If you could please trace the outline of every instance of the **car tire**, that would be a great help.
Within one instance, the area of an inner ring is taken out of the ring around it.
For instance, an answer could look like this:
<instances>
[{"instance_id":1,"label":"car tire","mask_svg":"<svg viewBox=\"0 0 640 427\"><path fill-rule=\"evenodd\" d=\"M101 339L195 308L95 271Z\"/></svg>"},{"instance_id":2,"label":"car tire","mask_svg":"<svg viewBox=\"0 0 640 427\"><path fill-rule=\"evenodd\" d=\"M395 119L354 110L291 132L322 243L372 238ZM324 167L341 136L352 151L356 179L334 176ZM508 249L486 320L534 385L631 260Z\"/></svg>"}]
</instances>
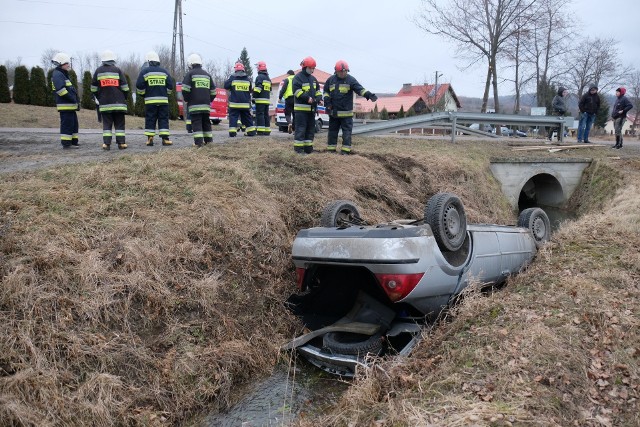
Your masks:
<instances>
[{"instance_id":1,"label":"car tire","mask_svg":"<svg viewBox=\"0 0 640 427\"><path fill-rule=\"evenodd\" d=\"M467 225L466 216L462 202L456 195L449 193L438 193L430 198L425 208L425 220L430 226L440 250L456 251L462 247L466 238L467 230Z\"/></svg>"},{"instance_id":2,"label":"car tire","mask_svg":"<svg viewBox=\"0 0 640 427\"><path fill-rule=\"evenodd\" d=\"M286 132L288 131L288 127L286 126L278 126L279 131L282 132Z\"/></svg>"},{"instance_id":3,"label":"car tire","mask_svg":"<svg viewBox=\"0 0 640 427\"><path fill-rule=\"evenodd\" d=\"M315 132L317 133L321 132L322 128L323 125L322 120L318 119L315 124Z\"/></svg>"},{"instance_id":4,"label":"car tire","mask_svg":"<svg viewBox=\"0 0 640 427\"><path fill-rule=\"evenodd\" d=\"M323 336L323 348L328 350L335 354L363 356L367 354L379 355L382 351L383 347L383 341L382 334L378 333L371 336L361 334L346 332L329 332Z\"/></svg>"},{"instance_id":5,"label":"car tire","mask_svg":"<svg viewBox=\"0 0 640 427\"><path fill-rule=\"evenodd\" d=\"M214 125L219 125L221 122L221 120L219 119L211 119L211 124Z\"/></svg>"},{"instance_id":6,"label":"car tire","mask_svg":"<svg viewBox=\"0 0 640 427\"><path fill-rule=\"evenodd\" d=\"M543 244L549 240L551 228L549 219L546 213L541 208L529 208L522 211L519 216L517 225L527 229L534 240L537 248L540 248Z\"/></svg>"},{"instance_id":7,"label":"car tire","mask_svg":"<svg viewBox=\"0 0 640 427\"><path fill-rule=\"evenodd\" d=\"M321 227L339 227L362 223L358 209L352 202L344 200L339 200L333 202L326 207L321 214L320 223Z\"/></svg>"}]
</instances>

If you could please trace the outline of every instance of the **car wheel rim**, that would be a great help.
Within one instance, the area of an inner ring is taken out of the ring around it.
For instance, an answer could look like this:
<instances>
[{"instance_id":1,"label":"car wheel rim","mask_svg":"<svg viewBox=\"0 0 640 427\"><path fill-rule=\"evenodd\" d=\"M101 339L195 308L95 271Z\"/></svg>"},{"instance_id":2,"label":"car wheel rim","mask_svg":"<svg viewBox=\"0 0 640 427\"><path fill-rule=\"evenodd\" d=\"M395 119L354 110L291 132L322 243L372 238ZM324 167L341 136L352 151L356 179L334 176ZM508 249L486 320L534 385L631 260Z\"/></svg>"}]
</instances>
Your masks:
<instances>
[{"instance_id":1,"label":"car wheel rim","mask_svg":"<svg viewBox=\"0 0 640 427\"><path fill-rule=\"evenodd\" d=\"M547 228L545 223L543 219L541 218L536 218L534 221L532 229L535 238L539 241L544 239L546 234L546 230Z\"/></svg>"},{"instance_id":2,"label":"car wheel rim","mask_svg":"<svg viewBox=\"0 0 640 427\"><path fill-rule=\"evenodd\" d=\"M444 214L444 219L445 229L447 234L449 238L454 238L459 235L460 229L460 216L457 210L454 206L448 206Z\"/></svg>"}]
</instances>

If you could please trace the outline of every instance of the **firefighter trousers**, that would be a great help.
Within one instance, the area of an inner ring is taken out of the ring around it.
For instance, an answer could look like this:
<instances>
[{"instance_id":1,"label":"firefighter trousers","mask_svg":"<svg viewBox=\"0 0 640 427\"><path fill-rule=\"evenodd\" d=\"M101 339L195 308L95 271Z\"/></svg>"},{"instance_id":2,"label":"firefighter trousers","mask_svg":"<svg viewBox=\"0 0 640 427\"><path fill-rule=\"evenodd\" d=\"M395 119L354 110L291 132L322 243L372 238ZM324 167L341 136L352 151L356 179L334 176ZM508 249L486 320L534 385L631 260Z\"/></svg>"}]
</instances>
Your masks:
<instances>
[{"instance_id":1,"label":"firefighter trousers","mask_svg":"<svg viewBox=\"0 0 640 427\"><path fill-rule=\"evenodd\" d=\"M336 152L339 132L342 129L342 146L341 151L344 153L351 153L351 138L353 126L353 117L335 117L331 116L329 119L328 142L328 151L332 152Z\"/></svg>"},{"instance_id":2,"label":"firefighter trousers","mask_svg":"<svg viewBox=\"0 0 640 427\"><path fill-rule=\"evenodd\" d=\"M257 135L270 135L271 131L270 125L269 110L269 104L260 104L256 103L256 119Z\"/></svg>"},{"instance_id":3,"label":"firefighter trousers","mask_svg":"<svg viewBox=\"0 0 640 427\"><path fill-rule=\"evenodd\" d=\"M119 145L125 143L125 112L102 112L103 134L103 143L107 145L111 144L113 134L112 127L115 128L116 143Z\"/></svg>"},{"instance_id":4,"label":"firefighter trousers","mask_svg":"<svg viewBox=\"0 0 640 427\"><path fill-rule=\"evenodd\" d=\"M315 134L315 111L305 112L307 111L296 111L294 115L295 132L294 135L294 151L298 153L306 153L308 154L313 152L313 142Z\"/></svg>"},{"instance_id":5,"label":"firefighter trousers","mask_svg":"<svg viewBox=\"0 0 640 427\"><path fill-rule=\"evenodd\" d=\"M169 108L168 104L145 104L145 130L144 132L145 136L155 136L156 132L156 125L157 123L158 134L163 140L168 139L170 135L169 128Z\"/></svg>"},{"instance_id":6,"label":"firefighter trousers","mask_svg":"<svg viewBox=\"0 0 640 427\"><path fill-rule=\"evenodd\" d=\"M229 116L229 136L235 137L237 133L237 129L238 119L240 119L242 124L246 127L246 136L256 136L256 129L254 125L250 110L249 109L229 108L228 112Z\"/></svg>"},{"instance_id":7,"label":"firefighter trousers","mask_svg":"<svg viewBox=\"0 0 640 427\"><path fill-rule=\"evenodd\" d=\"M64 146L78 145L78 135L79 127L77 115L76 111L60 111L60 126L61 144Z\"/></svg>"},{"instance_id":8,"label":"firefighter trousers","mask_svg":"<svg viewBox=\"0 0 640 427\"><path fill-rule=\"evenodd\" d=\"M194 144L199 147L212 141L212 126L210 121L209 112L190 112L191 118L191 123L193 132L194 140Z\"/></svg>"}]
</instances>

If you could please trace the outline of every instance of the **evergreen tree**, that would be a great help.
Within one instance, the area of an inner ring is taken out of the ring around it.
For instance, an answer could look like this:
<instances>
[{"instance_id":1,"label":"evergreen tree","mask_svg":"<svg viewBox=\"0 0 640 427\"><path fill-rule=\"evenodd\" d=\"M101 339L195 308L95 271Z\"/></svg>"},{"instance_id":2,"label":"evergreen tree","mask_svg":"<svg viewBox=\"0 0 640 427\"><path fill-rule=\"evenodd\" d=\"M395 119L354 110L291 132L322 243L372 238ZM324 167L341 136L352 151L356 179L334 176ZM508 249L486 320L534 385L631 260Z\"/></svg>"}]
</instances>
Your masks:
<instances>
[{"instance_id":1,"label":"evergreen tree","mask_svg":"<svg viewBox=\"0 0 640 427\"><path fill-rule=\"evenodd\" d=\"M416 115L415 109L412 107L410 107L406 114L406 117L411 117Z\"/></svg>"},{"instance_id":2,"label":"evergreen tree","mask_svg":"<svg viewBox=\"0 0 640 427\"><path fill-rule=\"evenodd\" d=\"M126 114L130 115L134 115L135 110L133 100L131 93L131 89L135 87L132 85L131 80L128 74L125 74L125 79L126 77L127 84L130 89L130 91L126 92L125 91L125 96L127 107L127 112Z\"/></svg>"},{"instance_id":3,"label":"evergreen tree","mask_svg":"<svg viewBox=\"0 0 640 427\"><path fill-rule=\"evenodd\" d=\"M30 89L29 72L25 66L18 66L15 70L14 80L13 95L14 102L17 104L29 104L30 96Z\"/></svg>"},{"instance_id":4,"label":"evergreen tree","mask_svg":"<svg viewBox=\"0 0 640 427\"><path fill-rule=\"evenodd\" d=\"M0 65L0 103L11 103L11 96L8 83L7 69L4 65Z\"/></svg>"},{"instance_id":5,"label":"evergreen tree","mask_svg":"<svg viewBox=\"0 0 640 427\"><path fill-rule=\"evenodd\" d=\"M598 95L600 99L600 107L597 113L596 112L596 117L594 123L594 127L602 129L605 127L610 115L609 114L610 107L605 96L602 93L598 92Z\"/></svg>"},{"instance_id":6,"label":"evergreen tree","mask_svg":"<svg viewBox=\"0 0 640 427\"><path fill-rule=\"evenodd\" d=\"M380 112L379 114L377 103L374 106L374 108L371 113L370 115L370 119L379 119L380 117Z\"/></svg>"},{"instance_id":7,"label":"evergreen tree","mask_svg":"<svg viewBox=\"0 0 640 427\"><path fill-rule=\"evenodd\" d=\"M47 94L48 90L44 70L38 66L31 68L31 73L30 84L31 88L30 99L30 104L40 106L47 106Z\"/></svg>"},{"instance_id":8,"label":"evergreen tree","mask_svg":"<svg viewBox=\"0 0 640 427\"><path fill-rule=\"evenodd\" d=\"M176 95L176 91L174 90L168 95L169 107L169 116L170 120L177 120L179 115L179 111L177 101Z\"/></svg>"},{"instance_id":9,"label":"evergreen tree","mask_svg":"<svg viewBox=\"0 0 640 427\"><path fill-rule=\"evenodd\" d=\"M76 72L72 69L71 69L68 71L69 75L69 79L71 82L74 88L75 88L77 92L79 87L78 85L78 81Z\"/></svg>"},{"instance_id":10,"label":"evergreen tree","mask_svg":"<svg viewBox=\"0 0 640 427\"><path fill-rule=\"evenodd\" d=\"M54 69L52 68L48 70L47 75L47 88L48 88L47 92L46 105L49 106L55 106L55 97L53 91L52 80L52 76Z\"/></svg>"},{"instance_id":11,"label":"evergreen tree","mask_svg":"<svg viewBox=\"0 0 640 427\"><path fill-rule=\"evenodd\" d=\"M82 83L82 87L81 106L83 109L92 110L96 110L96 104L93 96L91 91L92 75L90 71L85 71L83 75Z\"/></svg>"},{"instance_id":12,"label":"evergreen tree","mask_svg":"<svg viewBox=\"0 0 640 427\"><path fill-rule=\"evenodd\" d=\"M404 118L405 116L404 108L402 104L400 108L400 109L396 117L397 118Z\"/></svg>"},{"instance_id":13,"label":"evergreen tree","mask_svg":"<svg viewBox=\"0 0 640 427\"><path fill-rule=\"evenodd\" d=\"M250 81L253 81L253 71L246 47L243 47L241 54L237 62L241 62L245 66L245 71Z\"/></svg>"},{"instance_id":14,"label":"evergreen tree","mask_svg":"<svg viewBox=\"0 0 640 427\"><path fill-rule=\"evenodd\" d=\"M380 119L383 120L389 120L389 114L387 109L385 108L387 107L383 107L383 108L380 113Z\"/></svg>"}]
</instances>

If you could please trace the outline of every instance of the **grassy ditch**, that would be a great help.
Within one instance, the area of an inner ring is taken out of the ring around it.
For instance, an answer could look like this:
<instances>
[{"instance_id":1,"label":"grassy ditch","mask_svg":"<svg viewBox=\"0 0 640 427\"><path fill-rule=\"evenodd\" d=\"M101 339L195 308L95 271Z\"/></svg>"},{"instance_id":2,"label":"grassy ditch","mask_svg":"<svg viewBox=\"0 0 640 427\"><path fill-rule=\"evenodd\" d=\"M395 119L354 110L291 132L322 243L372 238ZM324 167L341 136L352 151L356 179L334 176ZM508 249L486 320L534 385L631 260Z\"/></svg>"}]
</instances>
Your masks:
<instances>
[{"instance_id":1,"label":"grassy ditch","mask_svg":"<svg viewBox=\"0 0 640 427\"><path fill-rule=\"evenodd\" d=\"M502 144L477 142L454 144L386 138L361 140L357 156L316 155L303 157L293 155L290 145L269 138L190 150L177 150L148 155L127 155L108 163L75 165L27 173L4 174L0 187L0 419L15 425L178 425L232 404L233 388L268 374L280 357L278 346L300 332L300 324L282 308L295 283L289 248L298 229L317 225L322 208L333 199L354 199L369 222L421 216L425 201L437 191L451 191L461 196L471 222L514 223L514 216L490 173L488 159L510 149ZM550 406L546 399L555 398L554 419L583 412L567 412L556 384L569 391L572 409L590 409L586 393L578 394L573 387L586 385L585 371L597 357L601 366L610 366L604 346L594 335L607 324L609 309L628 340L636 335L629 327L637 317L637 306L608 305L623 293L636 303L638 258L627 250L638 243L637 198L624 207L634 209L612 227L604 227L614 211L594 214L607 239L564 232L545 250L534 267L514 281L495 298L468 298L451 321L436 329L405 364L388 364L363 375L332 414L313 421L322 424L419 425L421 419L443 424L492 413L501 420L528 420ZM609 251L615 243L621 247L607 258L607 271L595 270L593 258ZM559 356L566 357L568 384L557 378ZM629 364L620 379L637 385L637 369ZM617 353L622 365L637 357L627 345ZM591 344L578 353L575 340L564 340L570 332L582 341L590 336ZM572 291L583 281L600 292L591 296L588 289ZM580 231L586 222L581 220L568 228ZM635 220L635 236L623 231ZM558 329L553 330L558 310L563 313ZM610 375L620 371L611 364Z\"/></svg>"}]
</instances>

